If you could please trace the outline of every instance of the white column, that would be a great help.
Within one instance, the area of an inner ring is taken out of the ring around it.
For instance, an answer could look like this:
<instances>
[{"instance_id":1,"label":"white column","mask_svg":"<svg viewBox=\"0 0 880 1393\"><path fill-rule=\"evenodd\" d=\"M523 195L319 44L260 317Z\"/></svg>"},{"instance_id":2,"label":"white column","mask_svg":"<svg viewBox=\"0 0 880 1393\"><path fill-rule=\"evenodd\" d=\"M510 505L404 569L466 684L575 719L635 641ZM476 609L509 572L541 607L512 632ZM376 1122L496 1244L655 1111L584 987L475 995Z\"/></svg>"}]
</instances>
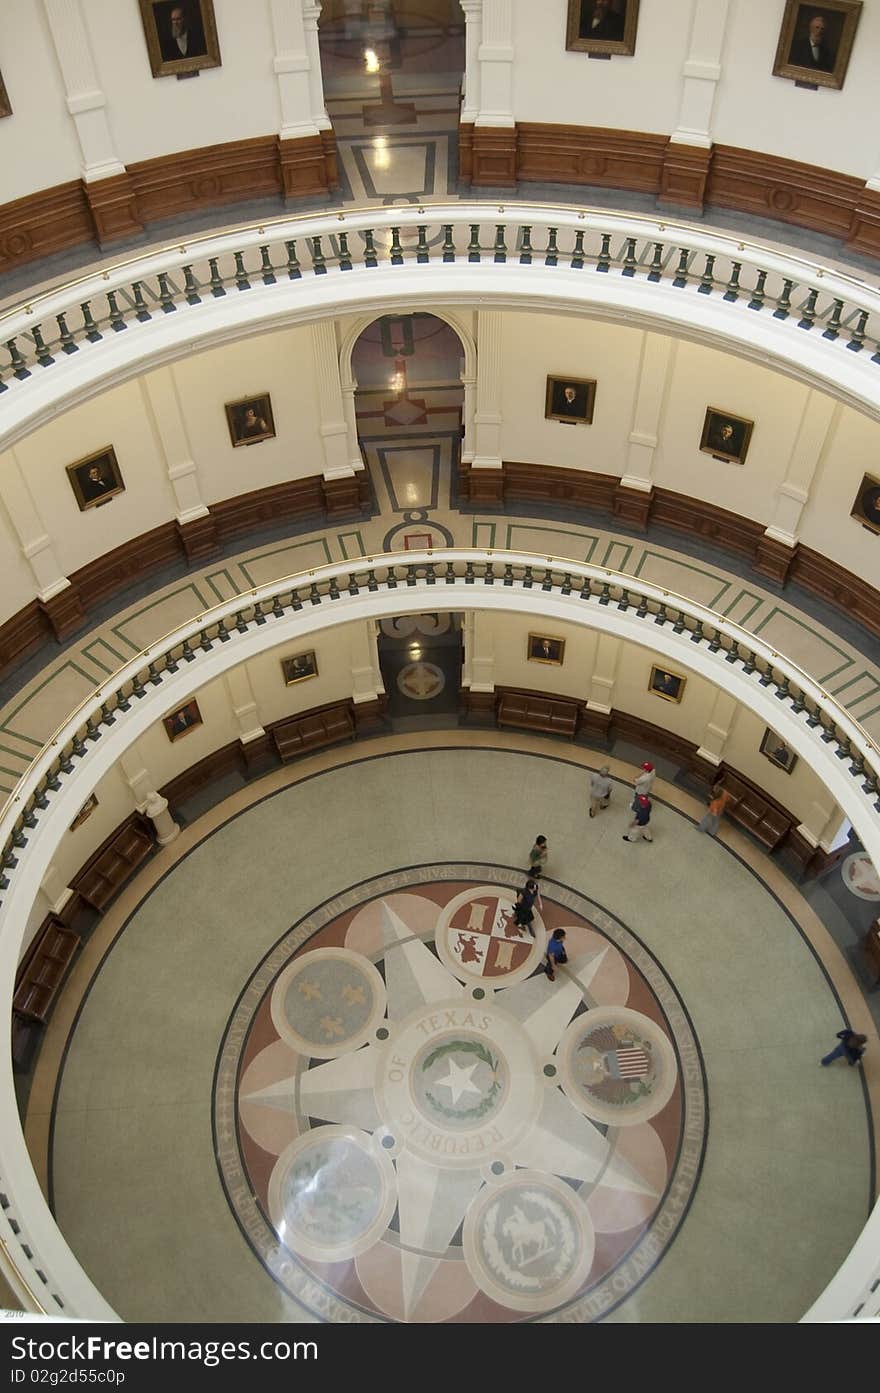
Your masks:
<instances>
[{"instance_id":1,"label":"white column","mask_svg":"<svg viewBox=\"0 0 880 1393\"><path fill-rule=\"evenodd\" d=\"M311 112L311 118L317 130L328 130L332 128L325 104L318 34L318 21L321 11L319 0L293 0L301 4L305 43L305 49L308 61L308 72Z\"/></svg>"},{"instance_id":2,"label":"white column","mask_svg":"<svg viewBox=\"0 0 880 1393\"><path fill-rule=\"evenodd\" d=\"M844 815L824 786L818 792L801 824L797 828L798 833L814 848L822 847L825 851L830 848L844 819Z\"/></svg>"},{"instance_id":3,"label":"white column","mask_svg":"<svg viewBox=\"0 0 880 1393\"><path fill-rule=\"evenodd\" d=\"M465 68L463 102L459 120L463 123L473 123L479 114L480 106L480 65L479 50L481 41L483 0L459 0L465 16Z\"/></svg>"},{"instance_id":4,"label":"white column","mask_svg":"<svg viewBox=\"0 0 880 1393\"><path fill-rule=\"evenodd\" d=\"M464 650L466 670L469 676L469 687L472 692L493 692L495 688L494 672L495 664L494 639L492 621L492 612L478 611L465 611Z\"/></svg>"},{"instance_id":5,"label":"white column","mask_svg":"<svg viewBox=\"0 0 880 1393\"><path fill-rule=\"evenodd\" d=\"M788 464L785 478L777 491L773 520L764 535L793 548L798 542L797 530L804 508L809 499L811 485L819 465L829 449L841 414L841 405L818 391L809 391Z\"/></svg>"},{"instance_id":6,"label":"white column","mask_svg":"<svg viewBox=\"0 0 880 1393\"><path fill-rule=\"evenodd\" d=\"M512 0L483 0L481 34L478 52L480 67L479 92L479 113L475 119L475 125L493 127L513 127L515 123L512 107L512 87L514 52L512 37Z\"/></svg>"},{"instance_id":7,"label":"white column","mask_svg":"<svg viewBox=\"0 0 880 1393\"><path fill-rule=\"evenodd\" d=\"M10 449L0 462L0 493L12 526L20 544L21 553L28 563L33 574L38 598L46 602L71 585L55 556L53 543L46 531L14 451Z\"/></svg>"},{"instance_id":8,"label":"white column","mask_svg":"<svg viewBox=\"0 0 880 1393\"><path fill-rule=\"evenodd\" d=\"M40 884L40 890L54 913L60 913L73 893L72 889L66 885L54 863L50 863Z\"/></svg>"},{"instance_id":9,"label":"white column","mask_svg":"<svg viewBox=\"0 0 880 1393\"><path fill-rule=\"evenodd\" d=\"M590 681L589 696L586 704L587 709L607 714L613 709L613 693L622 644L620 639L607 634L600 634L598 638L594 668Z\"/></svg>"},{"instance_id":10,"label":"white column","mask_svg":"<svg viewBox=\"0 0 880 1393\"><path fill-rule=\"evenodd\" d=\"M724 691L718 690L696 754L717 767L721 764L725 745L730 734L738 707L737 701Z\"/></svg>"},{"instance_id":11,"label":"white column","mask_svg":"<svg viewBox=\"0 0 880 1393\"><path fill-rule=\"evenodd\" d=\"M281 112L280 139L295 139L318 134L318 128L314 120L311 84L310 58L307 46L302 0L270 0L270 14L275 43L273 66L277 81Z\"/></svg>"},{"instance_id":12,"label":"white column","mask_svg":"<svg viewBox=\"0 0 880 1393\"><path fill-rule=\"evenodd\" d=\"M474 468L498 469L502 467L500 439L501 433L502 314L498 311L479 310L477 316L477 362L476 407L474 415L474 454L472 463Z\"/></svg>"},{"instance_id":13,"label":"white column","mask_svg":"<svg viewBox=\"0 0 880 1393\"><path fill-rule=\"evenodd\" d=\"M88 183L106 179L127 172L116 152L106 110L106 98L100 87L79 0L42 0L45 10L66 94L67 109L73 119L82 155L82 179Z\"/></svg>"},{"instance_id":14,"label":"white column","mask_svg":"<svg viewBox=\"0 0 880 1393\"><path fill-rule=\"evenodd\" d=\"M462 442L461 458L464 463L472 463L474 458L474 441L475 429L474 420L476 409L477 381L475 376L468 376L463 371L461 379L464 392L464 434Z\"/></svg>"},{"instance_id":15,"label":"white column","mask_svg":"<svg viewBox=\"0 0 880 1393\"><path fill-rule=\"evenodd\" d=\"M711 122L717 85L721 75L721 64L729 0L695 0L688 53L682 72L682 89L677 125L670 137L671 142L708 149L712 146Z\"/></svg>"},{"instance_id":16,"label":"white column","mask_svg":"<svg viewBox=\"0 0 880 1393\"><path fill-rule=\"evenodd\" d=\"M352 699L355 704L372 701L384 692L384 685L381 678L378 655L378 623L374 620L369 620L360 625L353 627L350 644Z\"/></svg>"},{"instance_id":17,"label":"white column","mask_svg":"<svg viewBox=\"0 0 880 1393\"><path fill-rule=\"evenodd\" d=\"M144 814L153 822L158 845L163 846L167 845L179 835L180 827L174 819L169 810L168 800L157 792L151 791L140 810Z\"/></svg>"},{"instance_id":18,"label":"white column","mask_svg":"<svg viewBox=\"0 0 880 1393\"><path fill-rule=\"evenodd\" d=\"M658 440L662 410L668 383L673 370L678 343L670 337L646 332L642 336L641 354L636 395L628 441L628 447L625 471L620 481L623 486L647 492L651 491L653 459Z\"/></svg>"},{"instance_id":19,"label":"white column","mask_svg":"<svg viewBox=\"0 0 880 1393\"><path fill-rule=\"evenodd\" d=\"M233 712L239 727L239 739L244 745L265 734L253 689L246 664L239 664L224 673L224 680Z\"/></svg>"},{"instance_id":20,"label":"white column","mask_svg":"<svg viewBox=\"0 0 880 1393\"><path fill-rule=\"evenodd\" d=\"M339 358L335 321L328 319L313 323L309 329L317 385L319 418L324 460L323 477L327 479L349 477L364 464L359 459L359 466L354 465L351 458L350 425L347 418L340 377ZM352 412L354 404L352 391Z\"/></svg>"},{"instance_id":21,"label":"white column","mask_svg":"<svg viewBox=\"0 0 880 1393\"><path fill-rule=\"evenodd\" d=\"M197 465L194 459L184 420L173 367L163 367L141 378L141 388L147 414L151 420L162 451L164 462L175 500L178 522L184 524L208 515L209 510L201 497Z\"/></svg>"}]
</instances>

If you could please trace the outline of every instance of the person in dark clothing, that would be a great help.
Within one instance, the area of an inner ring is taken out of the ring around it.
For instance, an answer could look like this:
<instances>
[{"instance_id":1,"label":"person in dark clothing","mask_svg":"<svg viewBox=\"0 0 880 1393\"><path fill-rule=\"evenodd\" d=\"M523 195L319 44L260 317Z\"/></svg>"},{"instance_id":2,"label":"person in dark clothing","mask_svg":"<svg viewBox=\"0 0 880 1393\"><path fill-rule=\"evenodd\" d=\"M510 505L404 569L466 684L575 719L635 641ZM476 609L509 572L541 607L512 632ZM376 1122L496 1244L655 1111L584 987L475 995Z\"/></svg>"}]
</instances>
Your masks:
<instances>
[{"instance_id":1,"label":"person in dark clothing","mask_svg":"<svg viewBox=\"0 0 880 1393\"><path fill-rule=\"evenodd\" d=\"M534 931L532 924L534 917L534 905L539 899L539 889L536 881L530 878L526 881L525 885L517 894L514 909L514 921L520 927L528 928L533 937Z\"/></svg>"},{"instance_id":2,"label":"person in dark clothing","mask_svg":"<svg viewBox=\"0 0 880 1393\"><path fill-rule=\"evenodd\" d=\"M641 840L652 842L653 838L648 828L652 807L650 798L642 794L637 794L634 800L633 808L634 816L630 824L628 833L623 835L623 840L631 842Z\"/></svg>"},{"instance_id":3,"label":"person in dark clothing","mask_svg":"<svg viewBox=\"0 0 880 1393\"><path fill-rule=\"evenodd\" d=\"M841 1042L829 1054L822 1058L821 1063L825 1067L838 1058L846 1057L850 1066L854 1066L860 1062L864 1053L867 1037L863 1034L859 1034L848 1029L837 1033L837 1039Z\"/></svg>"},{"instance_id":4,"label":"person in dark clothing","mask_svg":"<svg viewBox=\"0 0 880 1393\"><path fill-rule=\"evenodd\" d=\"M555 969L557 964L564 964L568 962L564 942L566 935L566 931L560 928L555 930L547 944L545 965L544 970L550 981L555 981Z\"/></svg>"}]
</instances>

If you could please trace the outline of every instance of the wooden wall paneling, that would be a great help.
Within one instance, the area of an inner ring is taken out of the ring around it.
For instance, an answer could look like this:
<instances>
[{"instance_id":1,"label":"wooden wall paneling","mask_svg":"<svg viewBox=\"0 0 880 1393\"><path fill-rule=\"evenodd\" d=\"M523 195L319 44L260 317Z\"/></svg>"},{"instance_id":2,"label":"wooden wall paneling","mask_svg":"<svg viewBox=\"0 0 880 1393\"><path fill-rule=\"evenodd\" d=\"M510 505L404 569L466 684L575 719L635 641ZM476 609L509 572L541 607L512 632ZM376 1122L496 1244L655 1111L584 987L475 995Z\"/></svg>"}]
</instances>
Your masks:
<instances>
[{"instance_id":1,"label":"wooden wall paneling","mask_svg":"<svg viewBox=\"0 0 880 1393\"><path fill-rule=\"evenodd\" d=\"M171 805L172 810L214 781L234 772L245 773L247 768L239 739L235 740L210 753L170 780L158 791Z\"/></svg>"},{"instance_id":2,"label":"wooden wall paneling","mask_svg":"<svg viewBox=\"0 0 880 1393\"><path fill-rule=\"evenodd\" d=\"M753 560L754 569L779 585L784 585L797 554L798 546L791 547L774 538L762 535L758 540Z\"/></svg>"},{"instance_id":3,"label":"wooden wall paneling","mask_svg":"<svg viewBox=\"0 0 880 1393\"><path fill-rule=\"evenodd\" d=\"M190 563L216 555L220 551L216 519L210 511L203 516L184 523L175 522L176 530L187 559Z\"/></svg>"},{"instance_id":4,"label":"wooden wall paneling","mask_svg":"<svg viewBox=\"0 0 880 1393\"><path fill-rule=\"evenodd\" d=\"M647 532L654 500L654 490L642 490L627 487L619 484L614 490L612 504L613 516L636 531Z\"/></svg>"},{"instance_id":5,"label":"wooden wall paneling","mask_svg":"<svg viewBox=\"0 0 880 1393\"><path fill-rule=\"evenodd\" d=\"M39 601L33 600L0 626L0 675L7 674L40 648L53 634L49 620Z\"/></svg>"},{"instance_id":6,"label":"wooden wall paneling","mask_svg":"<svg viewBox=\"0 0 880 1393\"><path fill-rule=\"evenodd\" d=\"M337 189L340 185L338 166L338 156L335 132L331 129L321 129L320 136L323 150L325 166L325 176L328 189Z\"/></svg>"},{"instance_id":7,"label":"wooden wall paneling","mask_svg":"<svg viewBox=\"0 0 880 1393\"><path fill-rule=\"evenodd\" d=\"M485 184L496 187L514 187L517 181L517 127L491 127L474 125L471 152L471 179L473 184Z\"/></svg>"},{"instance_id":8,"label":"wooden wall paneling","mask_svg":"<svg viewBox=\"0 0 880 1393\"><path fill-rule=\"evenodd\" d=\"M96 239L101 246L122 238L135 236L144 230L138 205L135 187L129 173L125 172L109 178L90 183L83 181L83 188L94 226Z\"/></svg>"},{"instance_id":9,"label":"wooden wall paneling","mask_svg":"<svg viewBox=\"0 0 880 1393\"><path fill-rule=\"evenodd\" d=\"M324 519L324 499L321 476L309 476L303 479L287 481L281 484L243 494L211 505L211 513L216 520L217 534L222 542L265 526L289 520L310 518Z\"/></svg>"},{"instance_id":10,"label":"wooden wall paneling","mask_svg":"<svg viewBox=\"0 0 880 1393\"><path fill-rule=\"evenodd\" d=\"M814 166L736 147L716 145L713 149L706 193L706 203L811 228L827 235L846 239L849 235L853 214L864 180Z\"/></svg>"},{"instance_id":11,"label":"wooden wall paneling","mask_svg":"<svg viewBox=\"0 0 880 1393\"><path fill-rule=\"evenodd\" d=\"M880 637L880 592L866 580L853 574L817 552L800 545L789 573L789 580L825 600L840 610L850 619L860 624L874 635Z\"/></svg>"},{"instance_id":12,"label":"wooden wall paneling","mask_svg":"<svg viewBox=\"0 0 880 1393\"><path fill-rule=\"evenodd\" d=\"M619 482L617 477L580 470L508 461L503 461L504 497L506 501L540 502L545 503L561 502L587 508L600 508L612 512L614 494Z\"/></svg>"},{"instance_id":13,"label":"wooden wall paneling","mask_svg":"<svg viewBox=\"0 0 880 1393\"><path fill-rule=\"evenodd\" d=\"M752 559L764 532L762 524L704 501L665 489L655 487L652 522L707 539L724 550L729 550Z\"/></svg>"},{"instance_id":14,"label":"wooden wall paneling","mask_svg":"<svg viewBox=\"0 0 880 1393\"><path fill-rule=\"evenodd\" d=\"M70 580L86 613L145 575L181 560L181 546L175 522L169 522L136 537L98 558L71 574Z\"/></svg>"},{"instance_id":15,"label":"wooden wall paneling","mask_svg":"<svg viewBox=\"0 0 880 1393\"><path fill-rule=\"evenodd\" d=\"M94 236L94 228L82 182L75 180L43 190L0 206L0 272L8 271L14 267L92 240Z\"/></svg>"},{"instance_id":16,"label":"wooden wall paneling","mask_svg":"<svg viewBox=\"0 0 880 1393\"><path fill-rule=\"evenodd\" d=\"M518 180L607 186L656 193L660 190L667 136L622 130L543 123L519 123L517 127L517 146L516 173Z\"/></svg>"},{"instance_id":17,"label":"wooden wall paneling","mask_svg":"<svg viewBox=\"0 0 880 1393\"><path fill-rule=\"evenodd\" d=\"M867 256L880 257L880 191L864 187L859 191L852 214L847 243L847 248Z\"/></svg>"},{"instance_id":18,"label":"wooden wall paneling","mask_svg":"<svg viewBox=\"0 0 880 1393\"><path fill-rule=\"evenodd\" d=\"M459 180L463 183L468 184L472 181L473 163L473 142L474 126L472 122L460 122L458 132L458 142Z\"/></svg>"},{"instance_id":19,"label":"wooden wall paneling","mask_svg":"<svg viewBox=\"0 0 880 1393\"><path fill-rule=\"evenodd\" d=\"M184 151L139 162L128 167L136 193L140 215L145 222L204 207L279 194L282 190L276 136L266 136Z\"/></svg>"},{"instance_id":20,"label":"wooden wall paneling","mask_svg":"<svg viewBox=\"0 0 880 1393\"><path fill-rule=\"evenodd\" d=\"M702 211L704 203L712 154L711 149L685 145L670 140L664 149L658 196L665 203Z\"/></svg>"},{"instance_id":21,"label":"wooden wall paneling","mask_svg":"<svg viewBox=\"0 0 880 1393\"><path fill-rule=\"evenodd\" d=\"M62 641L76 632L85 624L86 617L77 588L72 583L48 600L38 600L39 606L48 620L56 639Z\"/></svg>"},{"instance_id":22,"label":"wooden wall paneling","mask_svg":"<svg viewBox=\"0 0 880 1393\"><path fill-rule=\"evenodd\" d=\"M277 146L281 186L284 197L288 200L310 195L327 194L332 186L328 181L328 172L324 144L319 134L295 139L278 139Z\"/></svg>"}]
</instances>

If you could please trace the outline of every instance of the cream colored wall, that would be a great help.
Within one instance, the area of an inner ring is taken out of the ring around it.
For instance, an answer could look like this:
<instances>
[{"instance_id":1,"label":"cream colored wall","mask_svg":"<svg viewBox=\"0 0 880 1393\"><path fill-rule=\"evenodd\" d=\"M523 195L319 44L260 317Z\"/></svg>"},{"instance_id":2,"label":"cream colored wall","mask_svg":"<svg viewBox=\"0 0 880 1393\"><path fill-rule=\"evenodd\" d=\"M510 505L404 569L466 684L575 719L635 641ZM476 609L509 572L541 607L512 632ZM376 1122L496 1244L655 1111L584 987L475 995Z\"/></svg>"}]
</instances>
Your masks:
<instances>
[{"instance_id":1,"label":"cream colored wall","mask_svg":"<svg viewBox=\"0 0 880 1393\"><path fill-rule=\"evenodd\" d=\"M267 3L242 4L240 0L213 0L222 62L219 68L202 70L197 78L179 81L174 76L153 79L138 5L109 0L89 0L83 10L99 79L106 96L111 125L120 159L127 165L156 155L275 133L280 125L280 105L272 65L275 54Z\"/></svg>"},{"instance_id":2,"label":"cream colored wall","mask_svg":"<svg viewBox=\"0 0 880 1393\"><path fill-rule=\"evenodd\" d=\"M82 404L49 423L17 445L15 451L47 534L51 537L62 573L68 575L91 560L175 516L174 499L145 408L140 385L136 381L119 386L93 402ZM80 512L65 471L67 465L113 444L126 490L98 507Z\"/></svg>"},{"instance_id":3,"label":"cream colored wall","mask_svg":"<svg viewBox=\"0 0 880 1393\"><path fill-rule=\"evenodd\" d=\"M768 4L763 0L731 0L713 123L713 137L717 143L740 146L866 178L875 174L880 164L880 147L871 114L875 104L876 63L880 40L880 6L873 0L863 4L844 87L839 91L819 87L816 92L797 88L793 82L772 75L783 10L782 4Z\"/></svg>"},{"instance_id":4,"label":"cream colored wall","mask_svg":"<svg viewBox=\"0 0 880 1393\"><path fill-rule=\"evenodd\" d=\"M324 467L317 409L317 394L309 327L288 329L233 344L181 361L174 369L182 409L194 455L198 463L204 501L209 503L290 480L322 473ZM229 435L223 403L269 392L277 438L233 449Z\"/></svg>"},{"instance_id":5,"label":"cream colored wall","mask_svg":"<svg viewBox=\"0 0 880 1393\"><path fill-rule=\"evenodd\" d=\"M583 318L509 312L502 319L502 408L501 451L502 459L615 474L624 473L626 445L639 367L640 331ZM588 427L544 420L546 378L548 374L597 379L594 424Z\"/></svg>"},{"instance_id":6,"label":"cream colored wall","mask_svg":"<svg viewBox=\"0 0 880 1393\"><path fill-rule=\"evenodd\" d=\"M514 81L513 111L517 121L607 127L645 132L668 133L676 126L681 78L694 0L663 0L655 4L641 3L635 57L614 57L609 61L597 61L582 53L565 51L567 5L566 0L513 0Z\"/></svg>"},{"instance_id":7,"label":"cream colored wall","mask_svg":"<svg viewBox=\"0 0 880 1393\"><path fill-rule=\"evenodd\" d=\"M13 528L2 499L2 483L0 483L0 574L2 578L2 618L14 614L34 599L36 587L33 573L21 550L21 545ZM3 462L0 456L0 480L2 480Z\"/></svg>"},{"instance_id":8,"label":"cream colored wall","mask_svg":"<svg viewBox=\"0 0 880 1393\"><path fill-rule=\"evenodd\" d=\"M12 116L0 120L0 205L38 190L79 178L81 170L81 157L75 130L65 104L65 95L42 3L13 3L7 0L0 26L0 67L12 110Z\"/></svg>"},{"instance_id":9,"label":"cream colored wall","mask_svg":"<svg viewBox=\"0 0 880 1393\"><path fill-rule=\"evenodd\" d=\"M841 408L825 457L820 463L800 524L800 536L805 545L837 559L851 571L880 589L880 537L849 516L865 473L880 480L880 452L876 425L853 411Z\"/></svg>"}]
</instances>

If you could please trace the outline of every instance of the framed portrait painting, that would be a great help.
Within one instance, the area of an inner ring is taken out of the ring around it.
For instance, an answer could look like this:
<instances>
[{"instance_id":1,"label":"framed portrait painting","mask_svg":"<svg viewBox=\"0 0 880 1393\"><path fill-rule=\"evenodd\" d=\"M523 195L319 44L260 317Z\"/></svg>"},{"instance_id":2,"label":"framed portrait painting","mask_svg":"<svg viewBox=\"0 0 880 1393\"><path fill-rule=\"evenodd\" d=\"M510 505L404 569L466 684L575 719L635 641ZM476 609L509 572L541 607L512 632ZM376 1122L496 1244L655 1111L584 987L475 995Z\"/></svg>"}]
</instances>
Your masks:
<instances>
[{"instance_id":1,"label":"framed portrait painting","mask_svg":"<svg viewBox=\"0 0 880 1393\"><path fill-rule=\"evenodd\" d=\"M773 68L774 75L789 79L805 86L822 86L838 89L842 88L862 7L861 0L826 0L817 6L801 0L787 0Z\"/></svg>"},{"instance_id":2,"label":"framed portrait painting","mask_svg":"<svg viewBox=\"0 0 880 1393\"><path fill-rule=\"evenodd\" d=\"M224 404L231 441L234 448L251 445L274 437L276 433L269 393L265 393Z\"/></svg>"},{"instance_id":3,"label":"framed portrait painting","mask_svg":"<svg viewBox=\"0 0 880 1393\"><path fill-rule=\"evenodd\" d=\"M70 831L76 830L80 826L91 816L91 814L98 805L98 800L96 794L92 793L83 805L69 826Z\"/></svg>"},{"instance_id":4,"label":"framed portrait painting","mask_svg":"<svg viewBox=\"0 0 880 1393\"><path fill-rule=\"evenodd\" d=\"M575 424L590 425L593 421L596 387L596 380L572 378L548 375L546 382L545 409L545 419L553 420Z\"/></svg>"},{"instance_id":5,"label":"framed portrait painting","mask_svg":"<svg viewBox=\"0 0 880 1393\"><path fill-rule=\"evenodd\" d=\"M222 66L214 13L213 0L139 0L142 20L153 77L190 76L204 69Z\"/></svg>"},{"instance_id":6,"label":"framed portrait painting","mask_svg":"<svg viewBox=\"0 0 880 1393\"><path fill-rule=\"evenodd\" d=\"M528 660L553 665L562 665L564 660L565 640L555 637L530 633L528 636L527 655Z\"/></svg>"},{"instance_id":7,"label":"framed portrait painting","mask_svg":"<svg viewBox=\"0 0 880 1393\"><path fill-rule=\"evenodd\" d=\"M875 533L880 534L880 480L865 473L861 483L850 515L858 520L862 525Z\"/></svg>"},{"instance_id":8,"label":"framed portrait painting","mask_svg":"<svg viewBox=\"0 0 880 1393\"><path fill-rule=\"evenodd\" d=\"M754 422L734 415L719 408L707 407L699 449L703 452L723 461L740 465L744 464L750 443Z\"/></svg>"},{"instance_id":9,"label":"framed portrait painting","mask_svg":"<svg viewBox=\"0 0 880 1393\"><path fill-rule=\"evenodd\" d=\"M67 466L66 471L80 511L98 506L124 491L125 487L113 447L109 446L98 452Z\"/></svg>"},{"instance_id":10,"label":"framed portrait painting","mask_svg":"<svg viewBox=\"0 0 880 1393\"><path fill-rule=\"evenodd\" d=\"M779 768L790 775L797 761L797 755L785 741L779 737L768 727L765 731L760 747L760 752Z\"/></svg>"},{"instance_id":11,"label":"framed portrait painting","mask_svg":"<svg viewBox=\"0 0 880 1393\"><path fill-rule=\"evenodd\" d=\"M568 0L566 39L566 50L584 52L595 57L632 56L635 50L639 0Z\"/></svg>"},{"instance_id":12,"label":"framed portrait painting","mask_svg":"<svg viewBox=\"0 0 880 1393\"><path fill-rule=\"evenodd\" d=\"M202 717L196 700L192 699L163 719L164 728L169 739L172 743L202 724Z\"/></svg>"},{"instance_id":13,"label":"framed portrait painting","mask_svg":"<svg viewBox=\"0 0 880 1393\"><path fill-rule=\"evenodd\" d=\"M687 679L683 676L656 666L652 666L649 684L649 691L663 699L677 703L681 702Z\"/></svg>"},{"instance_id":14,"label":"framed portrait painting","mask_svg":"<svg viewBox=\"0 0 880 1393\"><path fill-rule=\"evenodd\" d=\"M12 111L4 81L0 72L0 119L11 115Z\"/></svg>"},{"instance_id":15,"label":"framed portrait painting","mask_svg":"<svg viewBox=\"0 0 880 1393\"><path fill-rule=\"evenodd\" d=\"M306 652L283 659L281 664L286 686L318 676L315 650Z\"/></svg>"}]
</instances>

